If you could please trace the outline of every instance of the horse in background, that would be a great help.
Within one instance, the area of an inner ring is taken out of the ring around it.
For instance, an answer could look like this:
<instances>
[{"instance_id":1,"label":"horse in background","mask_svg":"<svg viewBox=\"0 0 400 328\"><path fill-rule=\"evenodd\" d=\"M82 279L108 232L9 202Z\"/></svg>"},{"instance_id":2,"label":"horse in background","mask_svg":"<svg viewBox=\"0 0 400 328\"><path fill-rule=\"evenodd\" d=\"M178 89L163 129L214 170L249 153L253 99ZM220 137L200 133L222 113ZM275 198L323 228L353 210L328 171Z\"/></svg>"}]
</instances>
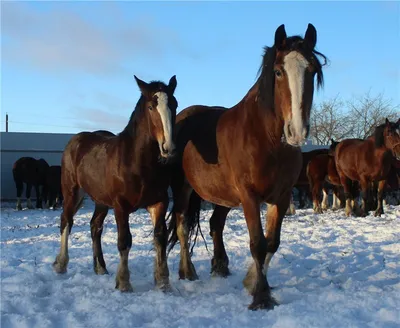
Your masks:
<instances>
[{"instance_id":1,"label":"horse in background","mask_svg":"<svg viewBox=\"0 0 400 328\"><path fill-rule=\"evenodd\" d=\"M47 208L51 208L51 207L55 210L59 206L61 206L63 199L61 187L61 165L53 165L48 168L46 176L47 195L45 195L44 199L46 203Z\"/></svg>"},{"instance_id":2,"label":"horse in background","mask_svg":"<svg viewBox=\"0 0 400 328\"><path fill-rule=\"evenodd\" d=\"M315 50L317 33L313 25L309 24L304 38L297 36L287 37L283 24L275 31L275 41L273 47L266 47L258 80L239 103L229 109L221 107L195 106L188 107L177 115L177 147L180 161L175 168L171 186L174 198L174 205L169 228L170 232L170 250L179 238L181 250L179 278L193 280L198 278L189 254L188 237L198 224L199 210L191 208L191 195L193 190L203 199L216 205L213 215L220 219L211 229L215 248L212 263L215 274L222 268L221 275L228 271L226 253L223 246L222 233L227 213L233 207L242 205L250 238L250 249L254 262L250 268L244 281L245 286L253 297L249 309L272 308L277 304L272 295L266 276L270 260L279 247L282 221L288 207L293 187L297 180L302 167L302 157L300 148L309 132L309 120L314 91L314 76L319 87L323 82L322 65L317 56L325 57ZM260 205L264 202L268 203L266 236L264 236L260 215ZM284 133L285 141L281 140Z\"/></svg>"},{"instance_id":3,"label":"horse in background","mask_svg":"<svg viewBox=\"0 0 400 328\"><path fill-rule=\"evenodd\" d=\"M338 144L335 151L335 161L340 180L344 188L346 200L346 215L348 216L352 213L365 216L369 210L368 206L369 194L371 183L378 183L377 198L377 206L374 215L379 216L384 213L382 201L387 177L392 165L392 158L400 159L400 119L395 123L391 122L387 119L384 123L376 127L373 135L364 140L356 139L345 139ZM352 181L358 182L361 188L362 206L360 210L357 210L356 200L351 192Z\"/></svg>"},{"instance_id":4,"label":"horse in background","mask_svg":"<svg viewBox=\"0 0 400 328\"><path fill-rule=\"evenodd\" d=\"M73 218L83 201L83 190L95 201L95 209L90 223L93 246L93 266L96 274L108 274L102 251L101 240L104 220L110 207L114 209L118 233L118 247L120 258L116 279L116 288L122 291L132 291L128 261L129 252L132 245L132 237L129 226L129 214L140 208L146 208L150 214L154 228L154 244L156 249L154 278L158 288L169 289L169 272L167 264L166 249L168 237L165 216L169 200L167 191L170 184L170 173L168 162L175 154L174 132L176 112L178 104L174 94L177 83L175 75L171 78L168 85L158 81L147 83L135 77L141 95L127 125L123 131L115 136L108 131L82 132L74 136L67 145L62 157L62 171L61 179L64 204L61 216L61 242L60 251L53 265L54 270L58 273L66 272L69 259L68 250L68 239L73 223Z\"/></svg>"},{"instance_id":5,"label":"horse in background","mask_svg":"<svg viewBox=\"0 0 400 328\"><path fill-rule=\"evenodd\" d=\"M336 210L340 208L344 208L344 197L341 186L334 159L334 150L339 143L332 139L331 140L331 144L327 153L319 154L310 160L307 165L306 172L312 195L313 206L314 212L320 214L329 208L329 204L328 200L329 190L333 190L333 199L332 210ZM321 190L322 192L322 204L321 201Z\"/></svg>"},{"instance_id":6,"label":"horse in background","mask_svg":"<svg viewBox=\"0 0 400 328\"><path fill-rule=\"evenodd\" d=\"M304 208L306 201L306 199L311 198L311 191L310 186L307 175L307 166L310 161L316 156L320 154L327 154L329 149L315 149L307 152L302 152L302 167L297 181L294 187L298 190L299 202L299 208ZM290 205L286 214L289 215L295 215L295 206L293 200L291 196Z\"/></svg>"},{"instance_id":7,"label":"horse in background","mask_svg":"<svg viewBox=\"0 0 400 328\"><path fill-rule=\"evenodd\" d=\"M30 210L34 208L31 201L31 190L33 186L35 188L36 196L36 208L42 208L43 195L47 194L46 193L46 176L49 165L43 158L37 159L30 157L22 157L13 164L12 172L17 191L17 201L16 210L22 210L21 198L23 190L23 184L26 183L26 190L27 206Z\"/></svg>"}]
</instances>

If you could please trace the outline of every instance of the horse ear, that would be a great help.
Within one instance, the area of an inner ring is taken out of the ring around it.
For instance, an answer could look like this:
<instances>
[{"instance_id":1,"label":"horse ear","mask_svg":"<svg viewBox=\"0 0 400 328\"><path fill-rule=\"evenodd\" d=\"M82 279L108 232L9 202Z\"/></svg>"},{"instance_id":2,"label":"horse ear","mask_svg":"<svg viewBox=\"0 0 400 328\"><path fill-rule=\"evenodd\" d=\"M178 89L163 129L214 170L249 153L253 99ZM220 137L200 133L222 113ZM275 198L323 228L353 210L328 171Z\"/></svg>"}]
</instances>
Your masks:
<instances>
[{"instance_id":1,"label":"horse ear","mask_svg":"<svg viewBox=\"0 0 400 328\"><path fill-rule=\"evenodd\" d=\"M388 125L390 124L390 120L389 122L388 118L385 119L385 124Z\"/></svg>"},{"instance_id":2,"label":"horse ear","mask_svg":"<svg viewBox=\"0 0 400 328\"><path fill-rule=\"evenodd\" d=\"M174 77L173 75L169 81L168 87L171 93L172 94L173 94L176 88L177 84L176 75L174 75Z\"/></svg>"},{"instance_id":3,"label":"horse ear","mask_svg":"<svg viewBox=\"0 0 400 328\"><path fill-rule=\"evenodd\" d=\"M145 82L136 77L136 75L134 75L134 77L139 88L142 94L145 94L147 89L148 84Z\"/></svg>"},{"instance_id":4,"label":"horse ear","mask_svg":"<svg viewBox=\"0 0 400 328\"><path fill-rule=\"evenodd\" d=\"M333 138L331 138L331 143L334 144L335 142Z\"/></svg>"},{"instance_id":5,"label":"horse ear","mask_svg":"<svg viewBox=\"0 0 400 328\"><path fill-rule=\"evenodd\" d=\"M287 36L284 24L281 24L277 29L275 33L275 39L274 44L277 49L283 48L284 47Z\"/></svg>"},{"instance_id":6,"label":"horse ear","mask_svg":"<svg viewBox=\"0 0 400 328\"><path fill-rule=\"evenodd\" d=\"M315 27L310 23L309 22L304 38L305 42L312 51L315 47L317 40L317 33Z\"/></svg>"}]
</instances>

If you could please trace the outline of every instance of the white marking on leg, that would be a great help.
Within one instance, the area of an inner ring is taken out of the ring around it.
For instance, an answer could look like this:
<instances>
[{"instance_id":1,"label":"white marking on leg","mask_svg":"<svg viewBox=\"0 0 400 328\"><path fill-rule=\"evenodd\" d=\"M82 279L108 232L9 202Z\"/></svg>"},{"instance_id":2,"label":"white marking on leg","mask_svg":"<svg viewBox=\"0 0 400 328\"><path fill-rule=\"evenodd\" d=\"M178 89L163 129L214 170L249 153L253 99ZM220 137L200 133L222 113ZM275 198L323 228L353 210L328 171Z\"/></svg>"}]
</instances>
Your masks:
<instances>
[{"instance_id":1,"label":"white marking on leg","mask_svg":"<svg viewBox=\"0 0 400 328\"><path fill-rule=\"evenodd\" d=\"M329 204L328 203L328 195L324 189L323 192L323 196L322 205L322 209L327 209Z\"/></svg>"},{"instance_id":2,"label":"white marking on leg","mask_svg":"<svg viewBox=\"0 0 400 328\"><path fill-rule=\"evenodd\" d=\"M171 117L172 117L170 108L168 106L168 97L166 93L164 92L158 92L154 94L158 97L158 101L157 110L160 115L163 127L164 133L164 138L165 140L164 147L166 150L170 150L174 148L175 147L172 138L172 122ZM162 148L161 150L160 148L161 152L162 154ZM162 147L162 145L159 146Z\"/></svg>"},{"instance_id":3,"label":"white marking on leg","mask_svg":"<svg viewBox=\"0 0 400 328\"><path fill-rule=\"evenodd\" d=\"M267 275L268 270L270 262L274 254L275 253L267 253L264 264L263 269L263 274Z\"/></svg>"},{"instance_id":4,"label":"white marking on leg","mask_svg":"<svg viewBox=\"0 0 400 328\"><path fill-rule=\"evenodd\" d=\"M63 258L68 258L68 245L69 229L69 225L67 224L64 229L61 236L61 240L60 257Z\"/></svg>"},{"instance_id":5,"label":"white marking on leg","mask_svg":"<svg viewBox=\"0 0 400 328\"><path fill-rule=\"evenodd\" d=\"M302 54L296 51L292 51L286 55L284 59L284 68L287 74L288 78L289 86L291 94L292 118L291 120L292 132L294 132L294 138L299 139L305 138L306 128L303 123L302 116L302 108L301 108L304 89L304 79L305 71L309 64Z\"/></svg>"}]
</instances>

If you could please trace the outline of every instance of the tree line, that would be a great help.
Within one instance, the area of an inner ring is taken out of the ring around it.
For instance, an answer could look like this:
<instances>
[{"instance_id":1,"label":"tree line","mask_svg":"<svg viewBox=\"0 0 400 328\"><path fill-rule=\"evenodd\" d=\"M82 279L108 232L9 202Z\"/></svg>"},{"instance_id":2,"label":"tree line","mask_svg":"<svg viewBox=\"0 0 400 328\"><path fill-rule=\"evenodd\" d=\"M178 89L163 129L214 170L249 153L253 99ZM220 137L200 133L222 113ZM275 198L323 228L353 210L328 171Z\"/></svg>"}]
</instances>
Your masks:
<instances>
[{"instance_id":1,"label":"tree line","mask_svg":"<svg viewBox=\"0 0 400 328\"><path fill-rule=\"evenodd\" d=\"M310 137L315 145L327 145L331 143L331 139L338 141L349 138L357 138L364 139L372 135L376 126L384 123L386 118L392 121L398 121L400 114L400 106L393 103L390 99L386 99L382 93L374 96L369 92L360 96L354 97L348 100L343 100L338 96L324 101L314 106L311 113L310 122Z\"/></svg>"}]
</instances>

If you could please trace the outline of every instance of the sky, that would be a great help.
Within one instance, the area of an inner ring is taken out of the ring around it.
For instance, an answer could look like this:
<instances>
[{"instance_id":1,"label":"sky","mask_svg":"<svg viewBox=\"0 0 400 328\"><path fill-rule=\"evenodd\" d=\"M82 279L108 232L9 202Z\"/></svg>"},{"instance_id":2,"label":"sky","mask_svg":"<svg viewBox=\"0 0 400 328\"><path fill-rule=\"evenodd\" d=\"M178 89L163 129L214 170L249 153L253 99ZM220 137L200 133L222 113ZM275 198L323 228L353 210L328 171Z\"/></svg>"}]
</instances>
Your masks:
<instances>
[{"instance_id":1,"label":"sky","mask_svg":"<svg viewBox=\"0 0 400 328\"><path fill-rule=\"evenodd\" d=\"M396 106L400 103L400 2L328 2L324 1L290 2L227 2L190 1L180 2L135 2L67 1L35 2L9 2L1 1L1 131L5 131L5 113L9 114L9 131L72 133L102 129L117 133L123 130L140 96L134 75L145 81L160 80L167 83L173 75L177 76L178 85L175 94L179 104L178 111L195 104L212 105L231 107L241 100L255 82L264 46L272 46L276 28L284 23L288 35L304 35L308 22L316 26L318 37L316 49L328 56L329 65L324 68L325 88L315 92L314 104L338 96L345 100L361 96L369 91L373 96L381 93Z\"/></svg>"}]
</instances>

